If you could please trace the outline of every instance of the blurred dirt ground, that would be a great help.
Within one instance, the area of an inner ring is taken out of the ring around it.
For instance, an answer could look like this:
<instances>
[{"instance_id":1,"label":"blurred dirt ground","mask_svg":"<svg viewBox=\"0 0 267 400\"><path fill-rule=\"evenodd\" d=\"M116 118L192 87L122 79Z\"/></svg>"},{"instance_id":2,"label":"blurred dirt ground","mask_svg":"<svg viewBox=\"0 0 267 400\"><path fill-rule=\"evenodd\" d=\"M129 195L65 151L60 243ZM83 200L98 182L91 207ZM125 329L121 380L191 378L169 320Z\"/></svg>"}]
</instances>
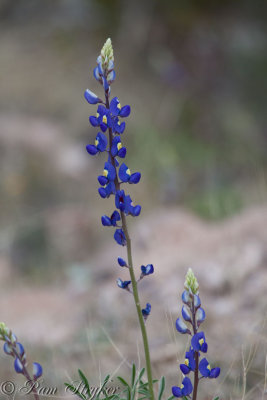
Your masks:
<instances>
[{"instance_id":1,"label":"blurred dirt ground","mask_svg":"<svg viewBox=\"0 0 267 400\"><path fill-rule=\"evenodd\" d=\"M152 359L156 375L166 374L169 386L178 380L178 364L182 359L187 339L175 332L174 323L180 312L184 277L188 267L192 267L199 280L202 303L207 313L207 320L203 325L209 345L209 359L213 365L220 365L222 369L219 384L207 385L207 391L219 391L226 399L230 384L236 397L240 389L242 372L242 351L248 366L247 386L249 398L258 398L263 391L265 370L266 342L267 232L267 208L263 206L246 210L233 218L219 223L207 223L181 209L158 209L151 212L144 210L142 218L131 229L134 248L134 256L137 274L140 264L153 263L155 267L155 274L140 283L142 302L151 301L152 313L147 323L150 338ZM18 274L11 269L6 258L1 258L0 316L11 327L28 349L29 357L38 356L45 366L45 380L51 384L61 382L68 376L74 377L78 367L83 369L93 381L98 379L99 367L102 372L114 371L122 363L127 365L143 359L138 327L131 295L118 289L115 281L117 277L127 278L127 272L121 270L116 264L116 256L125 256L124 250L115 246L111 238L107 238L100 249L83 265L74 265L63 274L62 281L45 283L35 286L20 281ZM59 235L64 234L65 227L61 220ZM78 229L75 234L83 235Z\"/></svg>"}]
</instances>

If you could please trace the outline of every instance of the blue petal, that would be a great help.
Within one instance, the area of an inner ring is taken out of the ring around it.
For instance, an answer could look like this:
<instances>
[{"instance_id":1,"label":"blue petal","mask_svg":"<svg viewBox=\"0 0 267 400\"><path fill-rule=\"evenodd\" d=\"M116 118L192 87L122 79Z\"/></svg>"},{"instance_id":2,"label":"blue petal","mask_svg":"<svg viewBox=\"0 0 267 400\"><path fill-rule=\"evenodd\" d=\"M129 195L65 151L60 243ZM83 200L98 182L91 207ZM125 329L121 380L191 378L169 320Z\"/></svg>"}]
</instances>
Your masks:
<instances>
[{"instance_id":1,"label":"blue petal","mask_svg":"<svg viewBox=\"0 0 267 400\"><path fill-rule=\"evenodd\" d=\"M132 215L136 217L140 215L141 211L141 207L142 206L138 205L134 207L133 208Z\"/></svg>"},{"instance_id":2,"label":"blue petal","mask_svg":"<svg viewBox=\"0 0 267 400\"><path fill-rule=\"evenodd\" d=\"M99 132L96 137L96 139L97 139L99 143L97 147L98 150L102 152L105 151L108 143L108 141L105 135L101 132Z\"/></svg>"},{"instance_id":3,"label":"blue petal","mask_svg":"<svg viewBox=\"0 0 267 400\"><path fill-rule=\"evenodd\" d=\"M199 366L199 370L202 375L202 376L207 377L210 375L210 370L207 368L209 364L206 358L204 358L200 361Z\"/></svg>"},{"instance_id":4,"label":"blue petal","mask_svg":"<svg viewBox=\"0 0 267 400\"><path fill-rule=\"evenodd\" d=\"M180 368L183 374L186 375L191 371L189 367L188 366L184 364L180 364Z\"/></svg>"},{"instance_id":5,"label":"blue petal","mask_svg":"<svg viewBox=\"0 0 267 400\"><path fill-rule=\"evenodd\" d=\"M19 373L23 373L23 366L21 362L17 357L14 362L14 367L16 372Z\"/></svg>"},{"instance_id":6,"label":"blue petal","mask_svg":"<svg viewBox=\"0 0 267 400\"><path fill-rule=\"evenodd\" d=\"M102 175L100 176L98 176L98 181L102 187L103 186L106 185L108 182L108 178Z\"/></svg>"},{"instance_id":7,"label":"blue petal","mask_svg":"<svg viewBox=\"0 0 267 400\"><path fill-rule=\"evenodd\" d=\"M114 70L110 72L107 77L108 83L110 84L115 80L116 76L115 70Z\"/></svg>"},{"instance_id":8,"label":"blue petal","mask_svg":"<svg viewBox=\"0 0 267 400\"><path fill-rule=\"evenodd\" d=\"M178 318L176 321L176 327L177 331L183 334L190 333L190 331L187 327L186 325L181 318Z\"/></svg>"},{"instance_id":9,"label":"blue petal","mask_svg":"<svg viewBox=\"0 0 267 400\"><path fill-rule=\"evenodd\" d=\"M106 198L108 196L106 190L105 189L101 187L101 188L98 189L99 194L102 198Z\"/></svg>"},{"instance_id":10,"label":"blue petal","mask_svg":"<svg viewBox=\"0 0 267 400\"><path fill-rule=\"evenodd\" d=\"M90 145L90 144L86 146L86 148L87 152L91 155L96 155L94 154L98 153L98 151L95 145Z\"/></svg>"},{"instance_id":11,"label":"blue petal","mask_svg":"<svg viewBox=\"0 0 267 400\"><path fill-rule=\"evenodd\" d=\"M96 104L100 102L101 102L101 98L100 100L93 92L88 89L86 89L85 93L84 91L84 96L88 103L92 104Z\"/></svg>"},{"instance_id":12,"label":"blue petal","mask_svg":"<svg viewBox=\"0 0 267 400\"><path fill-rule=\"evenodd\" d=\"M183 386L182 393L185 396L189 395L193 391L193 387L191 381L188 377L185 377L182 382L184 387Z\"/></svg>"},{"instance_id":13,"label":"blue petal","mask_svg":"<svg viewBox=\"0 0 267 400\"><path fill-rule=\"evenodd\" d=\"M194 295L194 304L195 308L197 308L201 305L201 301L199 296L198 295Z\"/></svg>"},{"instance_id":14,"label":"blue petal","mask_svg":"<svg viewBox=\"0 0 267 400\"><path fill-rule=\"evenodd\" d=\"M119 126L119 124L116 124L115 131L120 134L122 134L124 132L126 124L124 123L126 122L122 122Z\"/></svg>"},{"instance_id":15,"label":"blue petal","mask_svg":"<svg viewBox=\"0 0 267 400\"><path fill-rule=\"evenodd\" d=\"M43 370L42 372L42 367L39 363L35 362L33 364L33 376L35 380L39 378L42 374Z\"/></svg>"},{"instance_id":16,"label":"blue petal","mask_svg":"<svg viewBox=\"0 0 267 400\"><path fill-rule=\"evenodd\" d=\"M134 173L130 176L129 181L129 183L136 184L140 181L141 175L141 173L137 172L135 173Z\"/></svg>"},{"instance_id":17,"label":"blue petal","mask_svg":"<svg viewBox=\"0 0 267 400\"><path fill-rule=\"evenodd\" d=\"M191 321L191 316L189 310L187 306L183 306L182 309L182 315L185 321Z\"/></svg>"},{"instance_id":18,"label":"blue petal","mask_svg":"<svg viewBox=\"0 0 267 400\"><path fill-rule=\"evenodd\" d=\"M121 158L125 158L126 154L126 152L127 152L125 147L122 147L118 152L118 156Z\"/></svg>"},{"instance_id":19,"label":"blue petal","mask_svg":"<svg viewBox=\"0 0 267 400\"><path fill-rule=\"evenodd\" d=\"M95 127L99 125L98 120L95 116L90 116L89 119L90 122L93 127Z\"/></svg>"},{"instance_id":20,"label":"blue petal","mask_svg":"<svg viewBox=\"0 0 267 400\"><path fill-rule=\"evenodd\" d=\"M120 112L120 117L128 117L130 115L131 109L129 105L125 105L124 108L123 106Z\"/></svg>"},{"instance_id":21,"label":"blue petal","mask_svg":"<svg viewBox=\"0 0 267 400\"><path fill-rule=\"evenodd\" d=\"M217 368L214 368L211 370L210 375L209 377L212 378L217 378L220 374L220 368L216 367Z\"/></svg>"},{"instance_id":22,"label":"blue petal","mask_svg":"<svg viewBox=\"0 0 267 400\"><path fill-rule=\"evenodd\" d=\"M118 287L119 287L123 289L127 288L131 282L132 281L123 281L119 278L118 277L117 282Z\"/></svg>"},{"instance_id":23,"label":"blue petal","mask_svg":"<svg viewBox=\"0 0 267 400\"><path fill-rule=\"evenodd\" d=\"M111 222L113 226L116 226L117 220L118 222L121 218L120 217L120 215L116 209L111 216Z\"/></svg>"},{"instance_id":24,"label":"blue petal","mask_svg":"<svg viewBox=\"0 0 267 400\"><path fill-rule=\"evenodd\" d=\"M103 226L110 226L112 225L111 220L108 216L105 215L101 217L101 221Z\"/></svg>"},{"instance_id":25,"label":"blue petal","mask_svg":"<svg viewBox=\"0 0 267 400\"><path fill-rule=\"evenodd\" d=\"M146 317L150 314L151 310L151 305L152 304L148 303L147 302L146 307L145 309L142 309L142 313L144 317Z\"/></svg>"},{"instance_id":26,"label":"blue petal","mask_svg":"<svg viewBox=\"0 0 267 400\"><path fill-rule=\"evenodd\" d=\"M200 307L196 312L196 319L198 326L205 320L205 313L204 309Z\"/></svg>"},{"instance_id":27,"label":"blue petal","mask_svg":"<svg viewBox=\"0 0 267 400\"><path fill-rule=\"evenodd\" d=\"M101 80L100 73L99 75L99 70L98 66L96 67L95 68L93 73L96 80L102 83Z\"/></svg>"},{"instance_id":28,"label":"blue petal","mask_svg":"<svg viewBox=\"0 0 267 400\"><path fill-rule=\"evenodd\" d=\"M190 296L189 292L185 290L182 294L182 300L185 304L189 304L190 300Z\"/></svg>"},{"instance_id":29,"label":"blue petal","mask_svg":"<svg viewBox=\"0 0 267 400\"><path fill-rule=\"evenodd\" d=\"M122 267L126 266L127 264L125 260L123 258L119 257L118 258L118 264Z\"/></svg>"},{"instance_id":30,"label":"blue petal","mask_svg":"<svg viewBox=\"0 0 267 400\"><path fill-rule=\"evenodd\" d=\"M116 242L120 245L125 246L127 242L126 239L125 235L122 229L116 229L115 233L114 234L114 238Z\"/></svg>"},{"instance_id":31,"label":"blue petal","mask_svg":"<svg viewBox=\"0 0 267 400\"><path fill-rule=\"evenodd\" d=\"M5 353L9 355L13 354L13 351L10 345L8 344L10 343L5 342L3 348Z\"/></svg>"},{"instance_id":32,"label":"blue petal","mask_svg":"<svg viewBox=\"0 0 267 400\"><path fill-rule=\"evenodd\" d=\"M118 107L119 101L120 100L116 97L115 97L111 100L110 105L110 111L114 116L118 116L119 115L119 111L120 111Z\"/></svg>"},{"instance_id":33,"label":"blue petal","mask_svg":"<svg viewBox=\"0 0 267 400\"><path fill-rule=\"evenodd\" d=\"M121 181L126 182L130 179L130 175L125 172L129 169L128 168L124 162L123 165L122 163L119 169L119 179L120 177Z\"/></svg>"},{"instance_id":34,"label":"blue petal","mask_svg":"<svg viewBox=\"0 0 267 400\"><path fill-rule=\"evenodd\" d=\"M182 397L182 392L180 388L176 386L173 386L172 388L172 392L173 396L177 397L179 397L177 398Z\"/></svg>"},{"instance_id":35,"label":"blue petal","mask_svg":"<svg viewBox=\"0 0 267 400\"><path fill-rule=\"evenodd\" d=\"M25 352L23 345L21 343L17 342L16 347L20 356L23 356Z\"/></svg>"},{"instance_id":36,"label":"blue petal","mask_svg":"<svg viewBox=\"0 0 267 400\"><path fill-rule=\"evenodd\" d=\"M107 80L104 75L102 78L103 83L103 87L106 93L109 89L109 85Z\"/></svg>"}]
</instances>

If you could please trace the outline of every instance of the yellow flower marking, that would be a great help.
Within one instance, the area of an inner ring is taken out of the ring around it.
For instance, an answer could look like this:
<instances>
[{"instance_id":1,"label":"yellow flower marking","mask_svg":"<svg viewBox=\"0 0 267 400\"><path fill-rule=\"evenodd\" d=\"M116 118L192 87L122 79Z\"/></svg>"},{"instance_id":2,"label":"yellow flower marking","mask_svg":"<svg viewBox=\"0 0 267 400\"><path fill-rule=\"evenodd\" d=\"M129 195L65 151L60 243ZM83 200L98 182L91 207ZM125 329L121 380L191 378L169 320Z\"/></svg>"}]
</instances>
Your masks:
<instances>
[{"instance_id":1,"label":"yellow flower marking","mask_svg":"<svg viewBox=\"0 0 267 400\"><path fill-rule=\"evenodd\" d=\"M104 169L103 174L103 176L107 177L108 175L108 170Z\"/></svg>"},{"instance_id":2,"label":"yellow flower marking","mask_svg":"<svg viewBox=\"0 0 267 400\"><path fill-rule=\"evenodd\" d=\"M189 360L186 358L184 362L184 363L187 367L189 364Z\"/></svg>"},{"instance_id":3,"label":"yellow flower marking","mask_svg":"<svg viewBox=\"0 0 267 400\"><path fill-rule=\"evenodd\" d=\"M102 119L103 123L107 124L107 117L105 114Z\"/></svg>"},{"instance_id":4,"label":"yellow flower marking","mask_svg":"<svg viewBox=\"0 0 267 400\"><path fill-rule=\"evenodd\" d=\"M118 102L117 107L120 111L121 109L121 104L119 103Z\"/></svg>"},{"instance_id":5,"label":"yellow flower marking","mask_svg":"<svg viewBox=\"0 0 267 400\"><path fill-rule=\"evenodd\" d=\"M199 341L200 346L202 346L203 342L204 344L204 339L202 337Z\"/></svg>"},{"instance_id":6,"label":"yellow flower marking","mask_svg":"<svg viewBox=\"0 0 267 400\"><path fill-rule=\"evenodd\" d=\"M126 170L126 174L130 176L131 176L131 172L129 168Z\"/></svg>"},{"instance_id":7,"label":"yellow flower marking","mask_svg":"<svg viewBox=\"0 0 267 400\"><path fill-rule=\"evenodd\" d=\"M117 145L118 152L122 147L122 143L120 141Z\"/></svg>"},{"instance_id":8,"label":"yellow flower marking","mask_svg":"<svg viewBox=\"0 0 267 400\"><path fill-rule=\"evenodd\" d=\"M98 139L95 139L95 146L97 147L99 143Z\"/></svg>"}]
</instances>

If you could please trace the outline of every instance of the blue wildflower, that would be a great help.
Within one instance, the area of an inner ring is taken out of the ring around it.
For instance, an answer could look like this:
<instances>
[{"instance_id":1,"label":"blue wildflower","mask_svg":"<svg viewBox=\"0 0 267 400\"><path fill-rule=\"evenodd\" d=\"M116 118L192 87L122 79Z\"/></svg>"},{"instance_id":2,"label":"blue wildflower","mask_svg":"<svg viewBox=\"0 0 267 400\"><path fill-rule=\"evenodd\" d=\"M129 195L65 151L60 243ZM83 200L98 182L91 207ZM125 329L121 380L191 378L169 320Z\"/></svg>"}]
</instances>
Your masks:
<instances>
[{"instance_id":1,"label":"blue wildflower","mask_svg":"<svg viewBox=\"0 0 267 400\"><path fill-rule=\"evenodd\" d=\"M110 195L115 193L115 183L113 182L109 182L108 184L103 187L99 188L98 191L101 197L104 198L108 198Z\"/></svg>"},{"instance_id":2,"label":"blue wildflower","mask_svg":"<svg viewBox=\"0 0 267 400\"><path fill-rule=\"evenodd\" d=\"M120 178L122 182L127 182L132 184L136 184L140 181L141 175L139 172L136 172L132 174L129 168L124 163L120 166L119 173L119 178Z\"/></svg>"},{"instance_id":3,"label":"blue wildflower","mask_svg":"<svg viewBox=\"0 0 267 400\"><path fill-rule=\"evenodd\" d=\"M112 214L111 217L109 217L105 215L101 217L101 221L103 226L117 226L117 222L121 219L119 214L118 211L115 210Z\"/></svg>"},{"instance_id":4,"label":"blue wildflower","mask_svg":"<svg viewBox=\"0 0 267 400\"><path fill-rule=\"evenodd\" d=\"M200 361L199 366L199 370L203 377L213 378L217 378L219 376L220 372L220 368L213 368L211 369L210 365L206 358L204 358Z\"/></svg>"},{"instance_id":5,"label":"blue wildflower","mask_svg":"<svg viewBox=\"0 0 267 400\"><path fill-rule=\"evenodd\" d=\"M112 126L111 123L111 119L108 111L105 106L101 105L99 105L97 111L96 116L90 116L89 119L90 122L93 127L101 127L99 128L103 131L101 132L106 132L107 128Z\"/></svg>"},{"instance_id":6,"label":"blue wildflower","mask_svg":"<svg viewBox=\"0 0 267 400\"><path fill-rule=\"evenodd\" d=\"M110 181L114 181L116 177L116 170L114 166L109 162L106 162L105 165L103 172L103 174L98 177L99 184L103 186L108 184Z\"/></svg>"},{"instance_id":7,"label":"blue wildflower","mask_svg":"<svg viewBox=\"0 0 267 400\"><path fill-rule=\"evenodd\" d=\"M186 353L185 360L183 364L180 364L180 368L183 374L185 375L189 373L190 371L194 371L196 366L195 359L194 357L195 353L193 349L191 349L187 352Z\"/></svg>"},{"instance_id":8,"label":"blue wildflower","mask_svg":"<svg viewBox=\"0 0 267 400\"><path fill-rule=\"evenodd\" d=\"M110 105L110 112L111 112L113 116L120 117L127 117L130 115L131 109L129 105L126 105L122 107L119 101L118 97L115 97L111 100Z\"/></svg>"},{"instance_id":9,"label":"blue wildflower","mask_svg":"<svg viewBox=\"0 0 267 400\"><path fill-rule=\"evenodd\" d=\"M140 278L144 276L146 276L152 274L154 272L154 268L152 264L148 264L147 266L142 265L141 268L141 276Z\"/></svg>"},{"instance_id":10,"label":"blue wildflower","mask_svg":"<svg viewBox=\"0 0 267 400\"><path fill-rule=\"evenodd\" d=\"M115 203L116 207L125 213L125 215L128 215L129 214L133 216L137 216L140 215L141 210L141 206L139 205L134 206L134 205L130 196L125 194L124 190L120 190L116 192L115 199Z\"/></svg>"},{"instance_id":11,"label":"blue wildflower","mask_svg":"<svg viewBox=\"0 0 267 400\"><path fill-rule=\"evenodd\" d=\"M178 397L178 398L181 397L187 396L191 394L193 390L193 387L191 381L188 377L185 377L182 382L181 386L180 387L174 386L172 388L172 392L173 396Z\"/></svg>"},{"instance_id":12,"label":"blue wildflower","mask_svg":"<svg viewBox=\"0 0 267 400\"><path fill-rule=\"evenodd\" d=\"M117 284L119 288L125 289L129 289L128 287L131 283L130 279L129 281L122 281L119 277L117 280Z\"/></svg>"},{"instance_id":13,"label":"blue wildflower","mask_svg":"<svg viewBox=\"0 0 267 400\"><path fill-rule=\"evenodd\" d=\"M124 158L126 154L126 148L122 146L122 145L121 141L120 136L116 136L112 141L111 152L112 157L116 157L117 156L121 158Z\"/></svg>"},{"instance_id":14,"label":"blue wildflower","mask_svg":"<svg viewBox=\"0 0 267 400\"><path fill-rule=\"evenodd\" d=\"M191 342L192 348L196 351L200 351L206 353L208 348L208 346L205 340L205 337L204 332L198 332L192 337Z\"/></svg>"},{"instance_id":15,"label":"blue wildflower","mask_svg":"<svg viewBox=\"0 0 267 400\"><path fill-rule=\"evenodd\" d=\"M177 331L183 334L191 334L191 332L181 318L178 318L176 321L176 327Z\"/></svg>"},{"instance_id":16,"label":"blue wildflower","mask_svg":"<svg viewBox=\"0 0 267 400\"><path fill-rule=\"evenodd\" d=\"M118 258L118 264L122 267L128 266L127 265L127 264L125 260L123 258L119 257Z\"/></svg>"},{"instance_id":17,"label":"blue wildflower","mask_svg":"<svg viewBox=\"0 0 267 400\"><path fill-rule=\"evenodd\" d=\"M190 311L188 307L187 306L183 306L182 309L182 315L184 320L189 322L193 321L191 319Z\"/></svg>"},{"instance_id":18,"label":"blue wildflower","mask_svg":"<svg viewBox=\"0 0 267 400\"><path fill-rule=\"evenodd\" d=\"M84 96L88 103L93 104L102 103L103 101L99 98L97 97L95 93L94 93L88 89L86 89L85 93L84 91Z\"/></svg>"},{"instance_id":19,"label":"blue wildflower","mask_svg":"<svg viewBox=\"0 0 267 400\"><path fill-rule=\"evenodd\" d=\"M33 376L34 380L37 380L40 376L41 378L42 372L43 372L42 367L39 363L35 362L33 364Z\"/></svg>"},{"instance_id":20,"label":"blue wildflower","mask_svg":"<svg viewBox=\"0 0 267 400\"><path fill-rule=\"evenodd\" d=\"M24 367L22 363L19 358L15 358L14 364L14 368L17 373L23 373L24 371Z\"/></svg>"},{"instance_id":21,"label":"blue wildflower","mask_svg":"<svg viewBox=\"0 0 267 400\"><path fill-rule=\"evenodd\" d=\"M143 309L142 310L142 314L144 318L144 320L146 320L150 314L151 312L151 304L149 303L147 303L145 308Z\"/></svg>"},{"instance_id":22,"label":"blue wildflower","mask_svg":"<svg viewBox=\"0 0 267 400\"><path fill-rule=\"evenodd\" d=\"M100 152L102 152L106 150L108 142L106 136L101 132L99 132L96 137L94 146L90 144L86 146L86 148L87 152L91 155L94 155Z\"/></svg>"},{"instance_id":23,"label":"blue wildflower","mask_svg":"<svg viewBox=\"0 0 267 400\"><path fill-rule=\"evenodd\" d=\"M202 322L204 321L206 316L205 313L204 309L200 307L200 308L197 309L195 317L196 318L197 326L199 327Z\"/></svg>"},{"instance_id":24,"label":"blue wildflower","mask_svg":"<svg viewBox=\"0 0 267 400\"><path fill-rule=\"evenodd\" d=\"M190 301L190 294L186 289L182 294L182 300L185 304L189 305Z\"/></svg>"},{"instance_id":25,"label":"blue wildflower","mask_svg":"<svg viewBox=\"0 0 267 400\"><path fill-rule=\"evenodd\" d=\"M125 246L127 243L127 241L123 230L121 229L116 229L115 233L114 234L114 238L116 242L120 245Z\"/></svg>"}]
</instances>

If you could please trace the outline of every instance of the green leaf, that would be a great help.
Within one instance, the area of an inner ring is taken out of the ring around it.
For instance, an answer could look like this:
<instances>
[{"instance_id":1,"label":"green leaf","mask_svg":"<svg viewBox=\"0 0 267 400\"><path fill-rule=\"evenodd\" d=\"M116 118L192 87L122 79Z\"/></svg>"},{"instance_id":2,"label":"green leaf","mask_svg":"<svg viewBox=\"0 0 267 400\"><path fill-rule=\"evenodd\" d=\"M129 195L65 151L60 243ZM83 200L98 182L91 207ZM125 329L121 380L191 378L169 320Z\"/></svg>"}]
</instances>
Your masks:
<instances>
[{"instance_id":1,"label":"green leaf","mask_svg":"<svg viewBox=\"0 0 267 400\"><path fill-rule=\"evenodd\" d=\"M214 400L219 400L219 396L218 395L215 399L214 397Z\"/></svg>"},{"instance_id":2,"label":"green leaf","mask_svg":"<svg viewBox=\"0 0 267 400\"><path fill-rule=\"evenodd\" d=\"M123 385L124 386L130 389L130 387L128 383L121 377L117 377L117 378Z\"/></svg>"},{"instance_id":3,"label":"green leaf","mask_svg":"<svg viewBox=\"0 0 267 400\"><path fill-rule=\"evenodd\" d=\"M76 395L83 400L86 400L86 398L83 394L79 393L78 389L73 386L73 385L66 383L65 382L65 386L72 392Z\"/></svg>"},{"instance_id":4,"label":"green leaf","mask_svg":"<svg viewBox=\"0 0 267 400\"><path fill-rule=\"evenodd\" d=\"M133 362L132 369L132 377L131 384L132 388L135 382L136 372L136 367L134 363Z\"/></svg>"},{"instance_id":5,"label":"green leaf","mask_svg":"<svg viewBox=\"0 0 267 400\"><path fill-rule=\"evenodd\" d=\"M165 377L163 376L160 381L160 384L158 396L158 400L161 400L165 387Z\"/></svg>"},{"instance_id":6,"label":"green leaf","mask_svg":"<svg viewBox=\"0 0 267 400\"><path fill-rule=\"evenodd\" d=\"M175 399L175 395L174 397L173 395L169 397L168 400L172 400Z\"/></svg>"},{"instance_id":7,"label":"green leaf","mask_svg":"<svg viewBox=\"0 0 267 400\"><path fill-rule=\"evenodd\" d=\"M85 386L87 393L87 394L89 397L90 399L91 395L90 386L88 381L86 377L80 369L78 369L78 372L81 379Z\"/></svg>"}]
</instances>

